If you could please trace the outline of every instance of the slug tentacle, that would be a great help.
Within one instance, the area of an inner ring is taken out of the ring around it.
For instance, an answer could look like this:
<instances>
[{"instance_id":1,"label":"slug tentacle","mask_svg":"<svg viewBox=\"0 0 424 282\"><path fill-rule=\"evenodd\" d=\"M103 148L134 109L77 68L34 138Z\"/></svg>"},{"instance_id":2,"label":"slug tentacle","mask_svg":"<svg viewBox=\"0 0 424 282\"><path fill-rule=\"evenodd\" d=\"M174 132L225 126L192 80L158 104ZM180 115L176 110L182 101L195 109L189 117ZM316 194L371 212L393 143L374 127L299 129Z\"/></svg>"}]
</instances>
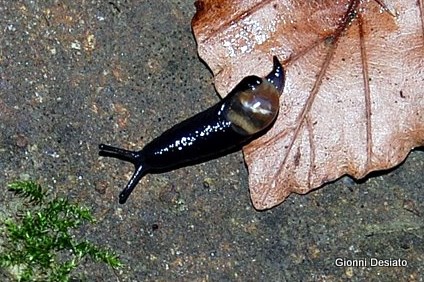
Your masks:
<instances>
[{"instance_id":1,"label":"slug tentacle","mask_svg":"<svg viewBox=\"0 0 424 282\"><path fill-rule=\"evenodd\" d=\"M135 166L135 171L134 173L125 187L121 192L119 195L119 202L120 204L124 204L140 180L147 172L147 171L142 164L137 165L139 166Z\"/></svg>"},{"instance_id":2,"label":"slug tentacle","mask_svg":"<svg viewBox=\"0 0 424 282\"><path fill-rule=\"evenodd\" d=\"M130 162L136 165L139 158L140 153L139 152L127 150L103 144L99 144L99 155L101 156L112 157L120 159L124 161Z\"/></svg>"},{"instance_id":3,"label":"slug tentacle","mask_svg":"<svg viewBox=\"0 0 424 282\"><path fill-rule=\"evenodd\" d=\"M134 174L132 176L126 186L119 195L119 203L124 204L127 200L129 196L140 180L144 175L148 173L148 167L143 164L143 159L142 155L140 151L131 151L111 146L103 144L99 144L99 156L113 157L125 161L133 163L135 170Z\"/></svg>"},{"instance_id":4,"label":"slug tentacle","mask_svg":"<svg viewBox=\"0 0 424 282\"><path fill-rule=\"evenodd\" d=\"M249 76L245 78L223 99L215 105L204 111L172 127L146 145L141 151L131 151L102 144L99 145L99 155L116 158L134 164L135 172L124 189L119 196L119 203L124 204L137 184L144 175L151 172L162 172L171 170L182 166L200 162L235 151L267 131L272 125L278 115L279 107L279 98L283 90L285 79L284 70L278 59L274 57L274 68L266 77Z\"/></svg>"}]
</instances>

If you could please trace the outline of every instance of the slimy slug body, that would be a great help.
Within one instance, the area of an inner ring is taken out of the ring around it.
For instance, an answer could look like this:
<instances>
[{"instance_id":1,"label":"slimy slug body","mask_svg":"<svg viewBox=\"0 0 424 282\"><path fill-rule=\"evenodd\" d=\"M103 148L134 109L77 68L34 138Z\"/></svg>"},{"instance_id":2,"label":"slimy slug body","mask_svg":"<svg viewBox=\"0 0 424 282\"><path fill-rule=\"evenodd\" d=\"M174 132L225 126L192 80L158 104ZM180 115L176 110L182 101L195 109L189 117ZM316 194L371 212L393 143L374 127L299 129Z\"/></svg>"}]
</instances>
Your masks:
<instances>
[{"instance_id":1,"label":"slimy slug body","mask_svg":"<svg viewBox=\"0 0 424 282\"><path fill-rule=\"evenodd\" d=\"M278 114L279 106L279 98L284 88L284 71L278 59L274 56L274 66L272 72L264 78L249 76L245 78L220 102L206 110L172 127L146 145L141 151L130 151L102 144L99 145L99 155L116 158L133 163L135 167L135 172L124 189L119 196L119 203L125 203L132 191L143 176L148 173L154 173L167 171L190 164L197 163L235 151L267 131L275 120Z\"/></svg>"}]
</instances>

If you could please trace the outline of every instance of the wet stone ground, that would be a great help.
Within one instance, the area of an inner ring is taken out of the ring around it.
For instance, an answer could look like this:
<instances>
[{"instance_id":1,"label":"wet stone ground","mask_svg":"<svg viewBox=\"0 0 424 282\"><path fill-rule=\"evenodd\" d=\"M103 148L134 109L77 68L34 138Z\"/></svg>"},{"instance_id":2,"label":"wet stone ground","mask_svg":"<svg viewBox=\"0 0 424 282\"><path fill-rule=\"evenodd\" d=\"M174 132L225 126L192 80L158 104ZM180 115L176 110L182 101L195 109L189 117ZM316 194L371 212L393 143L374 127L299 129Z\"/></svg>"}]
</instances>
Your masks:
<instances>
[{"instance_id":1,"label":"wet stone ground","mask_svg":"<svg viewBox=\"0 0 424 282\"><path fill-rule=\"evenodd\" d=\"M78 270L89 281L337 281L345 280L422 281L424 270L424 205L423 182L424 154L422 150L413 151L403 165L391 171L375 175L359 184L344 179L304 196L292 196L277 208L263 212L255 211L250 202L247 184L247 172L240 152L216 160L167 173L145 176L125 206L117 204L117 196L132 172L132 166L117 160L99 158L97 149L99 142L132 149L140 148L167 128L217 102L210 71L198 58L190 24L195 9L192 1L0 1L0 183L4 193L0 201L0 216L10 214L12 194L6 191L6 183L19 179L34 179L53 192L90 207L98 221L93 225L87 225L79 231L81 236L98 244L114 248L126 266L115 272L101 264L86 263ZM349 267L355 259L406 259L407 267Z\"/></svg>"}]
</instances>

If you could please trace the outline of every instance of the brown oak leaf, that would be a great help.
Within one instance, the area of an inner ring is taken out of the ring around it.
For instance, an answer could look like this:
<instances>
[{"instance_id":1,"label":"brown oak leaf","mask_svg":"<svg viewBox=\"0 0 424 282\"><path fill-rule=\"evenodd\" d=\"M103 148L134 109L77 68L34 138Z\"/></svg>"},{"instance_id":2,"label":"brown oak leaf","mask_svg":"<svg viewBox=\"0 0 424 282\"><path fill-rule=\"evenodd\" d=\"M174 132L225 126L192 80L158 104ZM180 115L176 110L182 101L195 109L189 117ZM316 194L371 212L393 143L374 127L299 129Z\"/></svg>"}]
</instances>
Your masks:
<instances>
[{"instance_id":1,"label":"brown oak leaf","mask_svg":"<svg viewBox=\"0 0 424 282\"><path fill-rule=\"evenodd\" d=\"M192 22L200 56L209 66L215 75L216 90L221 94L228 93L242 77L252 74L263 76L272 68L272 56L276 55L284 63L287 79L281 101L279 117L271 130L243 149L249 172L249 183L252 201L256 209L267 209L279 204L293 192L302 194L347 174L359 179L373 171L391 168L403 161L412 148L424 145L424 5L422 0L341 0L281 1L235 0L201 0L196 2L197 12Z\"/></svg>"}]
</instances>

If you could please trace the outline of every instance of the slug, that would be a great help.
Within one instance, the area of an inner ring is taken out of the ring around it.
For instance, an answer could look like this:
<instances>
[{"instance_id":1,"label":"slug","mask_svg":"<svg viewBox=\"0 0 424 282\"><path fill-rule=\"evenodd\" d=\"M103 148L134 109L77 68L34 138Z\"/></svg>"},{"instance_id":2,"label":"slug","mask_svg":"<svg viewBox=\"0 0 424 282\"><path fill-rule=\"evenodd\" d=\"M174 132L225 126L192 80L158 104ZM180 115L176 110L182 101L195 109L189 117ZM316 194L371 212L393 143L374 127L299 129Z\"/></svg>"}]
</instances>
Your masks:
<instances>
[{"instance_id":1,"label":"slug","mask_svg":"<svg viewBox=\"0 0 424 282\"><path fill-rule=\"evenodd\" d=\"M240 149L244 145L263 134L270 128L278 115L279 107L279 99L284 87L285 77L284 70L278 59L273 57L273 70L265 77L249 76L244 78L228 95L215 105L185 120L169 129L146 145L139 151L131 151L103 144L99 144L99 155L118 159L132 163L135 167L135 171L128 183L119 196L119 204L125 203L133 190L142 177L148 173L158 173L167 171L191 164L198 163L227 154Z\"/></svg>"}]
</instances>

